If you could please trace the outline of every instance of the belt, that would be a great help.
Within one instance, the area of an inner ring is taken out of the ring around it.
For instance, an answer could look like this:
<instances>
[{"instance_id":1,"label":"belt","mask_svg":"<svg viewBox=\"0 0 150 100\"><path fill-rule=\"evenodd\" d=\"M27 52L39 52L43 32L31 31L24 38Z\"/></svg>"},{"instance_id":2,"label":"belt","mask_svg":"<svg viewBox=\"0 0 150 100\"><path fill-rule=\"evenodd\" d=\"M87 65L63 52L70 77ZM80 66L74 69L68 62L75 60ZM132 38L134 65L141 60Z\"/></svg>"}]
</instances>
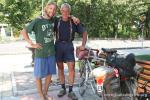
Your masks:
<instances>
[{"instance_id":1,"label":"belt","mask_svg":"<svg viewBox=\"0 0 150 100\"><path fill-rule=\"evenodd\" d=\"M68 43L73 42L71 41L55 41L57 42Z\"/></svg>"}]
</instances>

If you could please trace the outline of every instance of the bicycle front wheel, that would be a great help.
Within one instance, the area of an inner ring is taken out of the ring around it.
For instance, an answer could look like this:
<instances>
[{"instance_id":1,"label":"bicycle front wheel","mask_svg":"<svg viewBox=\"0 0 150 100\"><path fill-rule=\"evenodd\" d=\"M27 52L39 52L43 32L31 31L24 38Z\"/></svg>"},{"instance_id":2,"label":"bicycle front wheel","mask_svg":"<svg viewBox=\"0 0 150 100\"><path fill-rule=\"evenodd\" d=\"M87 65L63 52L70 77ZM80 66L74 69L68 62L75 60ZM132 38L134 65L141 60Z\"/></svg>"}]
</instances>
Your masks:
<instances>
[{"instance_id":1,"label":"bicycle front wheel","mask_svg":"<svg viewBox=\"0 0 150 100\"><path fill-rule=\"evenodd\" d=\"M81 60L79 63L79 71L80 75L79 86L79 92L82 97L85 93L87 87L86 84L86 80L85 82L86 78L86 71L85 67L86 65L84 60Z\"/></svg>"}]
</instances>

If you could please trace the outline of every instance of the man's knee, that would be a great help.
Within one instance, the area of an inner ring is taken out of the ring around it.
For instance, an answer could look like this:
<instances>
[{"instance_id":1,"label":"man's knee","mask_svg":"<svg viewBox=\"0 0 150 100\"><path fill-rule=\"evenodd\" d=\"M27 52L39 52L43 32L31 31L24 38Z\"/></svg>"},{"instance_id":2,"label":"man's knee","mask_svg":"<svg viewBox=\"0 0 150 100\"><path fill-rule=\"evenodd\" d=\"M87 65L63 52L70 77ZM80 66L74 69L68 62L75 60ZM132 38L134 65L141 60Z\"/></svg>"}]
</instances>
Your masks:
<instances>
[{"instance_id":1,"label":"man's knee","mask_svg":"<svg viewBox=\"0 0 150 100\"><path fill-rule=\"evenodd\" d=\"M75 67L73 66L72 65L69 69L70 72L75 72Z\"/></svg>"},{"instance_id":2,"label":"man's knee","mask_svg":"<svg viewBox=\"0 0 150 100\"><path fill-rule=\"evenodd\" d=\"M62 66L58 66L58 70L62 72L63 70L64 72L64 68Z\"/></svg>"},{"instance_id":3,"label":"man's knee","mask_svg":"<svg viewBox=\"0 0 150 100\"><path fill-rule=\"evenodd\" d=\"M64 68L63 62L57 62L57 65L58 69L63 70Z\"/></svg>"}]
</instances>

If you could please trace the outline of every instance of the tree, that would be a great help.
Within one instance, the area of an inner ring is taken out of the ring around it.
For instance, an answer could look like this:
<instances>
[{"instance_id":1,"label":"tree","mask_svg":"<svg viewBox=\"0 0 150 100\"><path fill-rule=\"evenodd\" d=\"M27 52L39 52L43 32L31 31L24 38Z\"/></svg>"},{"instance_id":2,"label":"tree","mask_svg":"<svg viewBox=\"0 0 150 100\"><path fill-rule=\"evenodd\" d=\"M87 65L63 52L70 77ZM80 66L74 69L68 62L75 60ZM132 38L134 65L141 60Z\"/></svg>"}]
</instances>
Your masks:
<instances>
[{"instance_id":1,"label":"tree","mask_svg":"<svg viewBox=\"0 0 150 100\"><path fill-rule=\"evenodd\" d=\"M0 2L0 22L4 22L4 13L3 15L4 7L4 1L2 0Z\"/></svg>"},{"instance_id":2,"label":"tree","mask_svg":"<svg viewBox=\"0 0 150 100\"><path fill-rule=\"evenodd\" d=\"M25 24L26 24L35 16L37 16L41 10L40 5L41 7L41 2L38 1L40 0L33 0L35 1L27 0L3 0L4 4L3 2L4 5L3 6L4 8L2 13L4 13L2 14L7 16L4 16L4 22L10 25L13 29L15 31L14 34L19 35L19 30L23 28ZM40 11L39 10L40 8Z\"/></svg>"},{"instance_id":3,"label":"tree","mask_svg":"<svg viewBox=\"0 0 150 100\"><path fill-rule=\"evenodd\" d=\"M150 3L149 0L43 0L44 1L44 5L49 1L55 1L59 8L62 3L67 2L71 5L72 9L72 14L78 17L85 26L87 30L90 37L111 38L136 38L140 34L138 26L136 24L140 22L139 16L143 13L146 17L145 25L144 36L150 38L150 6L149 8ZM0 8L2 8L0 11L0 18L1 22L6 22L16 29L16 31L20 30L25 24L29 22L34 18L40 15L41 15L42 5L42 0L5 0L1 0L0 4ZM61 14L58 11L57 15ZM137 26L136 28L133 28L133 26ZM6 15L8 16L3 16Z\"/></svg>"}]
</instances>

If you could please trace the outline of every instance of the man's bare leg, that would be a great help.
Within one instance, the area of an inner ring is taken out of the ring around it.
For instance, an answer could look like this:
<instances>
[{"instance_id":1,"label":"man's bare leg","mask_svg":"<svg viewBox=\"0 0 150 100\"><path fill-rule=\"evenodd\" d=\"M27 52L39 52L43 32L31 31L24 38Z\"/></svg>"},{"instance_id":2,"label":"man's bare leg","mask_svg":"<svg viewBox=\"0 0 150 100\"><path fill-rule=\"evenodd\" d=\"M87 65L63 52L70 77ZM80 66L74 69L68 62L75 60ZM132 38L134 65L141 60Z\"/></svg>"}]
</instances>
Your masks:
<instances>
[{"instance_id":1,"label":"man's bare leg","mask_svg":"<svg viewBox=\"0 0 150 100\"><path fill-rule=\"evenodd\" d=\"M52 75L49 75L45 77L45 84L44 91L44 95L46 99L47 100L51 99L53 98L48 96L48 92L49 86L52 81L51 79Z\"/></svg>"},{"instance_id":2,"label":"man's bare leg","mask_svg":"<svg viewBox=\"0 0 150 100\"><path fill-rule=\"evenodd\" d=\"M63 62L59 62L57 63L58 69L58 74L60 83L62 87L62 88L59 92L57 96L60 97L64 96L66 93L65 80L64 71L64 67Z\"/></svg>"},{"instance_id":3,"label":"man's bare leg","mask_svg":"<svg viewBox=\"0 0 150 100\"><path fill-rule=\"evenodd\" d=\"M45 77L45 84L44 91L45 95L47 95L49 87L49 86L52 81L51 79L52 75L49 75Z\"/></svg>"},{"instance_id":4,"label":"man's bare leg","mask_svg":"<svg viewBox=\"0 0 150 100\"><path fill-rule=\"evenodd\" d=\"M75 76L75 62L67 62L69 71L69 90L68 97L72 98L74 100L78 100L78 98L74 92L73 93L73 88Z\"/></svg>"},{"instance_id":5,"label":"man's bare leg","mask_svg":"<svg viewBox=\"0 0 150 100\"><path fill-rule=\"evenodd\" d=\"M58 62L57 64L58 68L58 72L59 80L61 84L65 84L65 80L64 71L64 67L63 62Z\"/></svg>"},{"instance_id":6,"label":"man's bare leg","mask_svg":"<svg viewBox=\"0 0 150 100\"><path fill-rule=\"evenodd\" d=\"M41 100L44 100L44 97L42 89L42 82L41 78L37 78L36 81L36 83L38 91L39 96Z\"/></svg>"},{"instance_id":7,"label":"man's bare leg","mask_svg":"<svg viewBox=\"0 0 150 100\"><path fill-rule=\"evenodd\" d=\"M69 80L68 78L69 84L69 86L73 86L75 77L75 62L67 62L69 74Z\"/></svg>"}]
</instances>

